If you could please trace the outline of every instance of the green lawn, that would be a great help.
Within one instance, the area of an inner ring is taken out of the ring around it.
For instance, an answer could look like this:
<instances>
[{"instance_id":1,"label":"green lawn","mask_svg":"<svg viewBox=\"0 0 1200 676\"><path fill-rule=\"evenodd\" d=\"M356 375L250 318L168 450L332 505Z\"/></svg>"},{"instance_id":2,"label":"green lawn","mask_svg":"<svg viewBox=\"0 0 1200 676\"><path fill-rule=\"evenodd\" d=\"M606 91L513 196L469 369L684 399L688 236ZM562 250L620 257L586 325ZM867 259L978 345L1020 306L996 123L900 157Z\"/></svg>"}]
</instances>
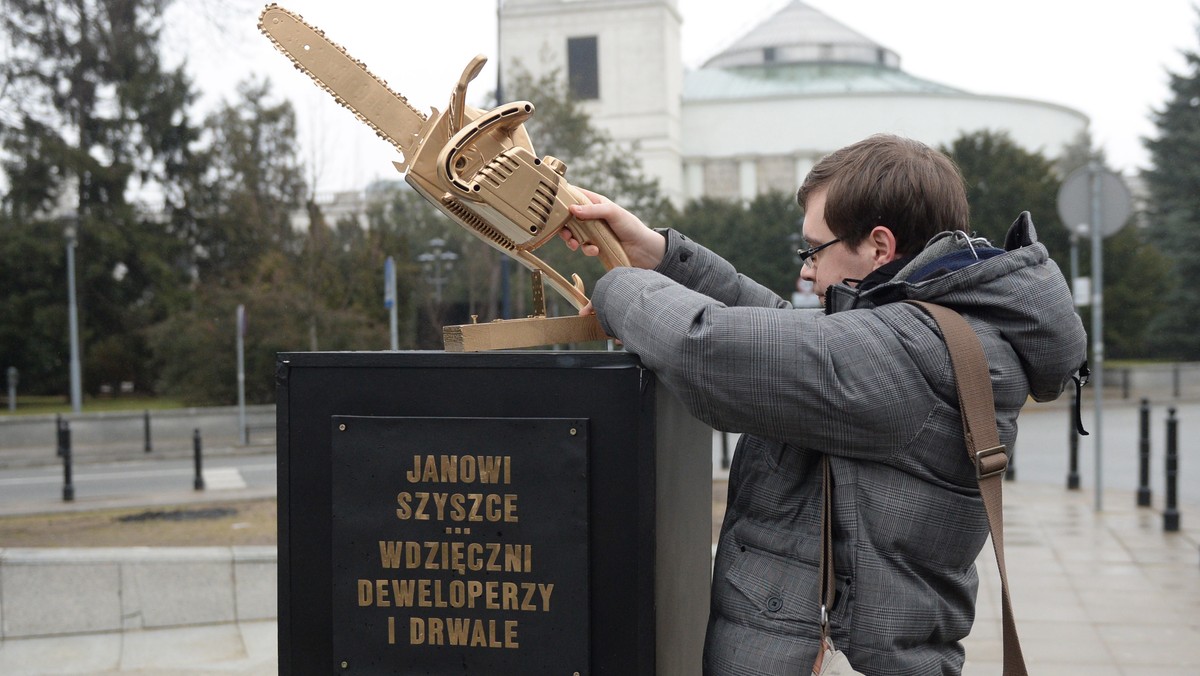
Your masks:
<instances>
[{"instance_id":1,"label":"green lawn","mask_svg":"<svg viewBox=\"0 0 1200 676\"><path fill-rule=\"evenodd\" d=\"M157 410L183 408L183 404L178 399L166 397L124 396L120 397L91 398L85 397L82 406L82 412L127 411ZM68 400L60 396L18 396L15 415L24 415L59 413L70 413L72 409ZM0 398L0 416L14 415L9 409L7 398Z\"/></svg>"}]
</instances>

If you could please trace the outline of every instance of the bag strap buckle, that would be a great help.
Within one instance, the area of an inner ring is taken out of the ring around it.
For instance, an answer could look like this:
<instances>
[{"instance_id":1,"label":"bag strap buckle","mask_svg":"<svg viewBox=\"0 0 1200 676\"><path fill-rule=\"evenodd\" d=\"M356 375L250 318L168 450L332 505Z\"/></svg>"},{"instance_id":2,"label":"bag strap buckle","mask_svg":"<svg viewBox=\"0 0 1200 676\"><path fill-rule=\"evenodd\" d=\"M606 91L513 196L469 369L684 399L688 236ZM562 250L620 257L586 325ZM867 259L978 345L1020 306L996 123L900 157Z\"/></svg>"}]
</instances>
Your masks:
<instances>
[{"instance_id":1,"label":"bag strap buckle","mask_svg":"<svg viewBox=\"0 0 1200 676\"><path fill-rule=\"evenodd\" d=\"M978 450L974 457L977 479L981 480L1002 474L1008 469L1008 458L1005 445L1001 444L994 447Z\"/></svg>"}]
</instances>

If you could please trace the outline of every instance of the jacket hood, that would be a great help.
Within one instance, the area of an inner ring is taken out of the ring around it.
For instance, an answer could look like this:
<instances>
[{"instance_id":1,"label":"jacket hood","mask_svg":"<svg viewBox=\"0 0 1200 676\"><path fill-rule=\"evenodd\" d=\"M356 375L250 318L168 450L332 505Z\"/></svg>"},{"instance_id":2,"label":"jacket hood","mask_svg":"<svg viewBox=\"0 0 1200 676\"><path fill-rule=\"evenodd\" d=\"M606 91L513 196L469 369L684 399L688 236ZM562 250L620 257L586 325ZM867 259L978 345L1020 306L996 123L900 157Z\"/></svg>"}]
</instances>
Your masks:
<instances>
[{"instance_id":1,"label":"jacket hood","mask_svg":"<svg viewBox=\"0 0 1200 676\"><path fill-rule=\"evenodd\" d=\"M1086 361L1086 334L1074 307L1072 295L1063 275L1042 244L1038 242L1030 214L1024 211L1011 226L1001 250L982 238L971 238L961 231L940 233L889 281L862 291L843 283L830 287L826 295L827 313L873 307L909 299L935 302L993 325L1016 352L1026 373L1034 400L1045 401L1057 398Z\"/></svg>"}]
</instances>

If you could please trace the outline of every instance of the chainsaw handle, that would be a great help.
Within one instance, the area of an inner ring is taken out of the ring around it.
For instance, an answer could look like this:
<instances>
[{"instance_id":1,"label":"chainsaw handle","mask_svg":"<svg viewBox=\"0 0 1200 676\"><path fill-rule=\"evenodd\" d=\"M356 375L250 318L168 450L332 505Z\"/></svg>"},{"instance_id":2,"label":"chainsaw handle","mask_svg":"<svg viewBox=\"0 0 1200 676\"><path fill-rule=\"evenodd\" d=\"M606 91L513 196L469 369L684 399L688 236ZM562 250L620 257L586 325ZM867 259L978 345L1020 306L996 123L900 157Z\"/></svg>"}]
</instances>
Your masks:
<instances>
[{"instance_id":1,"label":"chainsaw handle","mask_svg":"<svg viewBox=\"0 0 1200 676\"><path fill-rule=\"evenodd\" d=\"M632 267L630 260L610 226L602 220L582 220L572 216L563 226L569 228L574 236L582 245L587 244L595 245L599 250L598 256L601 262L608 271L616 267ZM568 193L575 203L587 205L592 203L589 199L573 186L566 184Z\"/></svg>"},{"instance_id":2,"label":"chainsaw handle","mask_svg":"<svg viewBox=\"0 0 1200 676\"><path fill-rule=\"evenodd\" d=\"M448 143L448 150L440 168L446 180L455 188L467 196L473 195L472 185L460 177L458 162L461 153L474 144L479 137L493 131L501 132L509 136L528 119L533 115L534 105L526 101L517 101L496 108L481 115L454 134Z\"/></svg>"}]
</instances>

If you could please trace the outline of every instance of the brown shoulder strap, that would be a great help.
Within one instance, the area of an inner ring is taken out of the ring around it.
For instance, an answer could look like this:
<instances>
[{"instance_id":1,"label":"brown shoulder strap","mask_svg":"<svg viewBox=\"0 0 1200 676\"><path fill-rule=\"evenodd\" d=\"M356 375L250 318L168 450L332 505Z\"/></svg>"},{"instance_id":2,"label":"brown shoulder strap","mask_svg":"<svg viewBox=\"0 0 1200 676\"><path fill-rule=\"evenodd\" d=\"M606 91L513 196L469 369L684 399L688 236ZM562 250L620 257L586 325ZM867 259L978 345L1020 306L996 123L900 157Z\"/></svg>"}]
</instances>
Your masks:
<instances>
[{"instance_id":1,"label":"brown shoulder strap","mask_svg":"<svg viewBox=\"0 0 1200 676\"><path fill-rule=\"evenodd\" d=\"M1015 625L1009 592L1004 554L1003 530L1002 477L1009 461L1005 448L1000 442L996 425L993 393L987 361L978 337L960 314L946 307L922 301L908 301L928 314L938 325L948 347L955 378L968 455L976 469L980 492L985 508L1001 580L1003 632L1003 676L1026 676L1027 672Z\"/></svg>"}]
</instances>

